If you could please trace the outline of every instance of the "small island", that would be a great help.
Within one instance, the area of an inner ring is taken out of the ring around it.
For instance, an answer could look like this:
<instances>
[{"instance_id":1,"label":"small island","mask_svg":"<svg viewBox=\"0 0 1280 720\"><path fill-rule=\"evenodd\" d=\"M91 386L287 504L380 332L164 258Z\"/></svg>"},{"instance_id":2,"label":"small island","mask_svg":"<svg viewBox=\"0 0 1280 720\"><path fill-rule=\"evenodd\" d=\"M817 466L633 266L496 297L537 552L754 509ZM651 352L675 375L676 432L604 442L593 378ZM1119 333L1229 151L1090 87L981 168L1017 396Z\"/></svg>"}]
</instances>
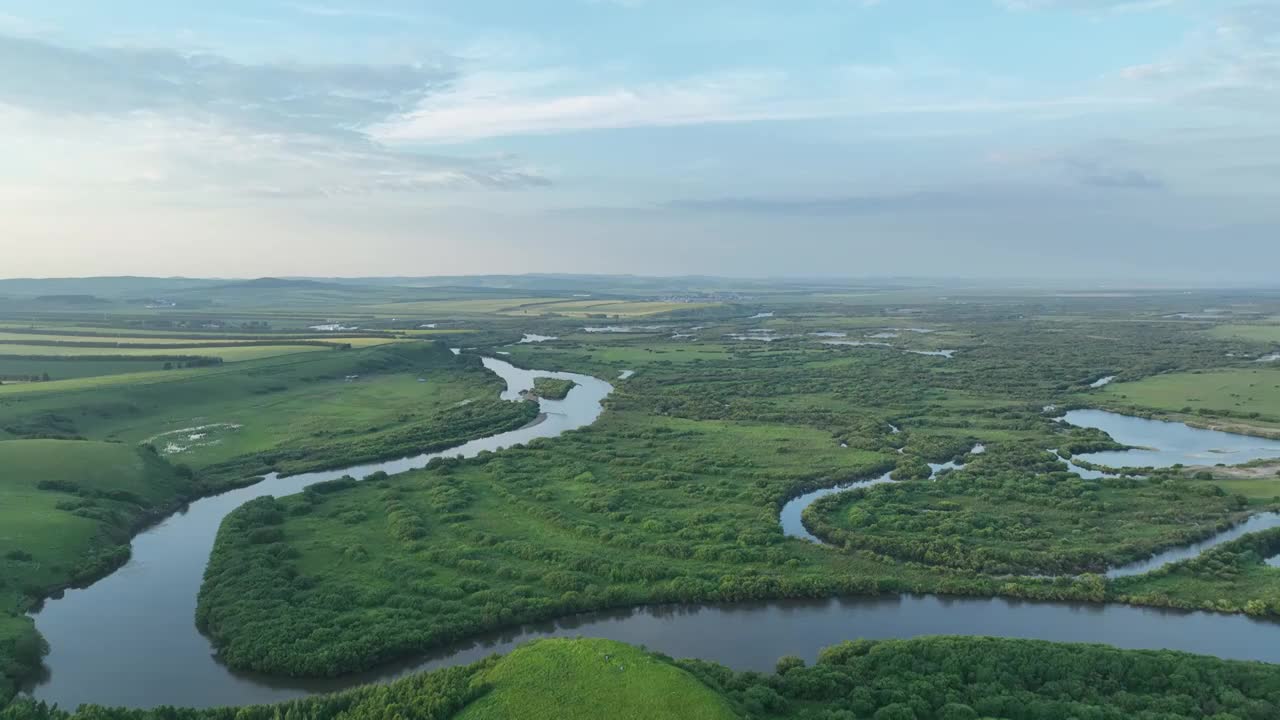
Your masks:
<instances>
[{"instance_id":1,"label":"small island","mask_svg":"<svg viewBox=\"0 0 1280 720\"><path fill-rule=\"evenodd\" d=\"M564 380L545 377L539 377L534 380L534 387L529 395L552 400L563 400L577 384L571 380Z\"/></svg>"}]
</instances>

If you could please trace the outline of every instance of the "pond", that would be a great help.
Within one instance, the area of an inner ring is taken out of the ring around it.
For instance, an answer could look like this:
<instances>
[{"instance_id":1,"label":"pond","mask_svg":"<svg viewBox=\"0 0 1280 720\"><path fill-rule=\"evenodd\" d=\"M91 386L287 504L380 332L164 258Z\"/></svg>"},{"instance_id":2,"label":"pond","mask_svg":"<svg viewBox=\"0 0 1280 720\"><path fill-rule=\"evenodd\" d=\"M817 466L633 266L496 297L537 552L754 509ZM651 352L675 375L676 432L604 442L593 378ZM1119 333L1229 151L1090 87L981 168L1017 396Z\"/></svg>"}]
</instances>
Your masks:
<instances>
[{"instance_id":1,"label":"pond","mask_svg":"<svg viewBox=\"0 0 1280 720\"><path fill-rule=\"evenodd\" d=\"M1147 419L1099 410L1071 410L1064 415L1063 421L1074 426L1101 429L1117 442L1135 449L1080 454L1078 459L1109 467L1147 467L1164 468L1179 464L1188 466L1224 464L1235 465L1261 459L1280 458L1280 441L1191 427L1182 423Z\"/></svg>"}]
</instances>

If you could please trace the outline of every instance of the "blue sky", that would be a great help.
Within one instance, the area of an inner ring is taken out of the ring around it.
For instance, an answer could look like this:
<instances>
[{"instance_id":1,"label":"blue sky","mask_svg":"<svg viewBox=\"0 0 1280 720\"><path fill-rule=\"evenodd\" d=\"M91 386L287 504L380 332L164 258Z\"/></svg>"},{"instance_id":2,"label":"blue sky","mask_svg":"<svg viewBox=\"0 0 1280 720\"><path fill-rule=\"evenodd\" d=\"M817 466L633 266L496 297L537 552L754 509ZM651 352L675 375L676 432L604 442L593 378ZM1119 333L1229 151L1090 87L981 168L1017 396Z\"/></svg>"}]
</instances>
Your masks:
<instances>
[{"instance_id":1,"label":"blue sky","mask_svg":"<svg viewBox=\"0 0 1280 720\"><path fill-rule=\"evenodd\" d=\"M263 275L449 274L548 271L755 275L951 275L997 277L1037 275L1136 281L1259 282L1273 279L1280 247L1280 7L1276 0L556 0L527 1L271 0L204 2L0 0L0 237L7 276L108 274Z\"/></svg>"}]
</instances>

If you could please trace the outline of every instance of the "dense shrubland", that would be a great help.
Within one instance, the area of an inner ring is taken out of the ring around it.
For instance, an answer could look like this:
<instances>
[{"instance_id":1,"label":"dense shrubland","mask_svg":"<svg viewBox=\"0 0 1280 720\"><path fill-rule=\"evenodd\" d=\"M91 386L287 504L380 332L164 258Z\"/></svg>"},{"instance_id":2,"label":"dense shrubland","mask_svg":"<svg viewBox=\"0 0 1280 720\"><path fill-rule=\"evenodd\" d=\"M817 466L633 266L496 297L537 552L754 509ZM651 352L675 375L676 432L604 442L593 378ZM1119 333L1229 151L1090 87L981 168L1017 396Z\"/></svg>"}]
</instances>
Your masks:
<instances>
[{"instance_id":1,"label":"dense shrubland","mask_svg":"<svg viewBox=\"0 0 1280 720\"><path fill-rule=\"evenodd\" d=\"M366 667L488 630L588 610L667 601L737 601L768 598L918 592L1102 601L1110 597L1109 585L1092 571L1200 537L1237 519L1259 504L1167 473L1147 480L1081 481L1050 453L1116 448L1103 433L1058 424L1043 405L1071 406L1090 381L1113 367L1174 368L1222 357L1170 328L1108 325L1108 341L1009 319L975 324L966 335L935 340L965 347L951 360L864 348L826 348L803 338L696 351L689 343L613 335L510 348L521 366L612 373L617 367L641 370L609 398L610 413L590 429L467 462L441 462L422 472L374 481L334 493L281 499L265 517L245 510L232 515L220 535L200 599L199 620L234 667L283 673L331 675ZM777 509L799 491L889 471L909 481L827 499L843 524L855 508L862 513L847 553L787 540L777 524ZM927 463L959 459L979 440L989 452L967 458L969 466L927 483ZM1087 573L1053 580L1007 575Z\"/></svg>"},{"instance_id":2,"label":"dense shrubland","mask_svg":"<svg viewBox=\"0 0 1280 720\"><path fill-rule=\"evenodd\" d=\"M1095 572L1148 557L1161 548L1198 541L1240 521L1251 512L1247 498L1229 495L1219 487L1172 476L1083 480L1041 447L998 443L960 469L944 472L929 481L927 465L923 474L894 478L912 481L878 486L823 498L806 510L805 523L811 531L831 544L850 550L865 550L903 560L991 574L1057 574Z\"/></svg>"},{"instance_id":3,"label":"dense shrubland","mask_svg":"<svg viewBox=\"0 0 1280 720\"><path fill-rule=\"evenodd\" d=\"M1029 720L1083 718L1102 720L1272 720L1280 711L1280 667L1168 652L1128 651L1095 645L1077 645L989 638L930 637L910 640L849 641L825 649L812 666L795 657L780 658L775 673L738 672L706 661L668 659L602 640L542 641L523 646L507 656L417 675L390 683L275 705L236 708L128 710L88 706L73 714L22 699L0 713L0 720L365 720L412 717L421 720L516 717L538 720L584 720L588 718L727 718L736 715L746 720L973 720L983 717Z\"/></svg>"}]
</instances>

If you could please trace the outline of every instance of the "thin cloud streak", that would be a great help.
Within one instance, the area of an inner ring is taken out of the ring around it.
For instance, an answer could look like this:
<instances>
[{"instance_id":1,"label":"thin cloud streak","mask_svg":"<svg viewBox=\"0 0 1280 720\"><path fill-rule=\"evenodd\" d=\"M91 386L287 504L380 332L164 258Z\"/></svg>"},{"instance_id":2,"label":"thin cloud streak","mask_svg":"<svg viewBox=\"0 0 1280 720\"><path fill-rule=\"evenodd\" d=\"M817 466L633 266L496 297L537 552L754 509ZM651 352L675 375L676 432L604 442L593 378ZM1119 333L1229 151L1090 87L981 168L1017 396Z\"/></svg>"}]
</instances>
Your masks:
<instances>
[{"instance_id":1,"label":"thin cloud streak","mask_svg":"<svg viewBox=\"0 0 1280 720\"><path fill-rule=\"evenodd\" d=\"M1153 100L1140 96L1074 96L1035 98L985 98L930 100L909 92L873 101L866 89L849 86L846 94L818 82L828 95L788 93L793 81L784 74L743 71L658 85L652 84L584 92L555 92L547 78L539 75L532 88L521 87L525 74L487 75L464 79L458 86L424 98L414 110L364 128L371 137L381 142L458 143L491 138L650 127L667 127L897 115L930 115L1092 110L1148 104Z\"/></svg>"}]
</instances>

